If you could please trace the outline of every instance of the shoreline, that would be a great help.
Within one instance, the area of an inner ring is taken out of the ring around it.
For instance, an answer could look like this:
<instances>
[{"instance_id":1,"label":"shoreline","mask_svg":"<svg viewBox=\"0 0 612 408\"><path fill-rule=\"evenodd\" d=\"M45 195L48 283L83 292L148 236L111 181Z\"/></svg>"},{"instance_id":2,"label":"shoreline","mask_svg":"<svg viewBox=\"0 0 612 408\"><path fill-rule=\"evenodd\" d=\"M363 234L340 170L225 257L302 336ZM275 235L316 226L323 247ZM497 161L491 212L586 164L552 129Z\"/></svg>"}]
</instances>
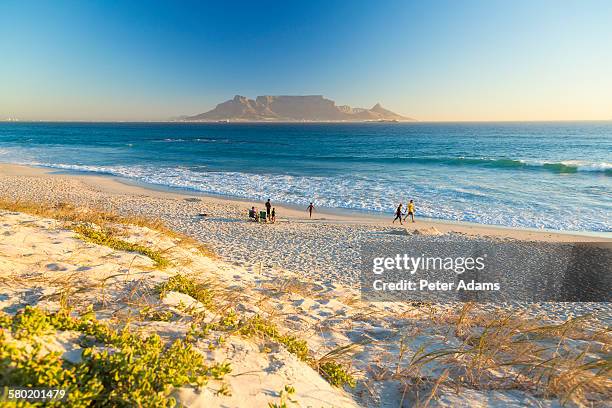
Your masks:
<instances>
[{"instance_id":1,"label":"shoreline","mask_svg":"<svg viewBox=\"0 0 612 408\"><path fill-rule=\"evenodd\" d=\"M416 223L405 222L403 226L391 223L393 215L376 214L363 211L339 208L316 207L312 220L306 216L306 210L297 205L285 203L277 204L272 203L277 210L278 218L303 223L328 224L340 224L403 228L408 231L434 228L441 233L455 233L473 236L507 239L530 240L550 242L585 242L612 241L612 232L584 231L562 231L480 224L458 221L418 218ZM90 186L111 194L144 195L153 197L178 199L195 198L208 202L221 205L244 206L245 211L253 205L257 208L263 207L263 202L237 197L214 195L198 191L151 184L112 175L90 174L85 172L69 171L37 166L6 163L0 163L0 175L13 176L31 176L64 177L79 180Z\"/></svg>"}]
</instances>

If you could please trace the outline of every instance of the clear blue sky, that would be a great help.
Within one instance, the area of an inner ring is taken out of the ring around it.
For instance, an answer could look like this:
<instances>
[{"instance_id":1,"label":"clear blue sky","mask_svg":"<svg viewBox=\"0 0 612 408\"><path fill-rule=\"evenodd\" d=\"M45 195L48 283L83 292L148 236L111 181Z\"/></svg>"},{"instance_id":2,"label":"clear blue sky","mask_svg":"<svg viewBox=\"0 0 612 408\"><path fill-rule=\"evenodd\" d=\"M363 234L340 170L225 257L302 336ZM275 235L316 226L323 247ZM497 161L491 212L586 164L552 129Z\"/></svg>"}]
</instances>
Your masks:
<instances>
[{"instance_id":1,"label":"clear blue sky","mask_svg":"<svg viewBox=\"0 0 612 408\"><path fill-rule=\"evenodd\" d=\"M205 111L236 94L252 97L263 94L323 94L341 104L368 107L380 101L388 109L422 120L491 120L612 119L612 1L333 1L224 2L146 1L0 1L0 119L10 116L26 119L152 120Z\"/></svg>"}]
</instances>

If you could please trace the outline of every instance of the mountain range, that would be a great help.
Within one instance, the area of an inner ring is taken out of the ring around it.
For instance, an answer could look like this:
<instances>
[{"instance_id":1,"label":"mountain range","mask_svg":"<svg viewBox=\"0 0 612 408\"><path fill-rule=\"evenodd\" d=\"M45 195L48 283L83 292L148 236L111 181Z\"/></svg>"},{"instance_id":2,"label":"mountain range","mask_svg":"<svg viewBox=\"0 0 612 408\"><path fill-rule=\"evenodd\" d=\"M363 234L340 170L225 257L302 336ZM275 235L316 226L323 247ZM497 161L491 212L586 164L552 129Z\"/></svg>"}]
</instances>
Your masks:
<instances>
[{"instance_id":1,"label":"mountain range","mask_svg":"<svg viewBox=\"0 0 612 408\"><path fill-rule=\"evenodd\" d=\"M369 121L414 121L414 119L408 118L385 109L378 103L369 109L363 108L353 108L347 105L338 106L333 100L327 99L320 95L292 96L257 96L254 100L237 94L234 98L219 104L213 110L192 116L183 116L179 120L188 121L286 121L291 122L312 121L335 122L344 121L348 122Z\"/></svg>"}]
</instances>

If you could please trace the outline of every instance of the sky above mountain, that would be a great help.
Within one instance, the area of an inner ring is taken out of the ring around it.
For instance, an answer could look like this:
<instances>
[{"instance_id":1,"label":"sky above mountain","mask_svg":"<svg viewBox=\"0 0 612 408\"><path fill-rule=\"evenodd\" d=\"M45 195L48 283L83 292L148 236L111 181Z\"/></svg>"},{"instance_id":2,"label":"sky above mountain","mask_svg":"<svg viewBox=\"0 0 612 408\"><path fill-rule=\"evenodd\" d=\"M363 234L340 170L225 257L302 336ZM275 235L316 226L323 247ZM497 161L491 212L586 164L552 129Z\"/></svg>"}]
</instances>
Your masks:
<instances>
[{"instance_id":1,"label":"sky above mountain","mask_svg":"<svg viewBox=\"0 0 612 408\"><path fill-rule=\"evenodd\" d=\"M386 1L230 2L146 1L142 2L3 0L0 4L0 117L51 120L163 120L177 115L202 113L234 95L289 95L322 94L341 104L370 107L378 101L393 112L423 120L551 120L612 119L612 24L612 3L608 1L413 1Z\"/></svg>"}]
</instances>

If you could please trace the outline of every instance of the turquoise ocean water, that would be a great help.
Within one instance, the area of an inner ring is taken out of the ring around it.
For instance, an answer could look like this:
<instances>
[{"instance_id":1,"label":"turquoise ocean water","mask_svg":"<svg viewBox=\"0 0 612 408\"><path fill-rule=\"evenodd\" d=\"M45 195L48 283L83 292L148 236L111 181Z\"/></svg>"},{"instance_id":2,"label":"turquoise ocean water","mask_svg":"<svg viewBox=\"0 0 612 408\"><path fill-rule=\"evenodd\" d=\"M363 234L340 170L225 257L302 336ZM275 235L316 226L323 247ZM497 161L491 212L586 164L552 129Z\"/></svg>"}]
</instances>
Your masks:
<instances>
[{"instance_id":1,"label":"turquoise ocean water","mask_svg":"<svg viewBox=\"0 0 612 408\"><path fill-rule=\"evenodd\" d=\"M0 123L0 161L115 175L141 182L214 194L303 205L313 200L317 206L377 212L392 213L398 202L413 198L417 205L417 215L439 219L545 229L612 232L612 122L561 122L557 123L445 123L285 124L89 123Z\"/></svg>"}]
</instances>

